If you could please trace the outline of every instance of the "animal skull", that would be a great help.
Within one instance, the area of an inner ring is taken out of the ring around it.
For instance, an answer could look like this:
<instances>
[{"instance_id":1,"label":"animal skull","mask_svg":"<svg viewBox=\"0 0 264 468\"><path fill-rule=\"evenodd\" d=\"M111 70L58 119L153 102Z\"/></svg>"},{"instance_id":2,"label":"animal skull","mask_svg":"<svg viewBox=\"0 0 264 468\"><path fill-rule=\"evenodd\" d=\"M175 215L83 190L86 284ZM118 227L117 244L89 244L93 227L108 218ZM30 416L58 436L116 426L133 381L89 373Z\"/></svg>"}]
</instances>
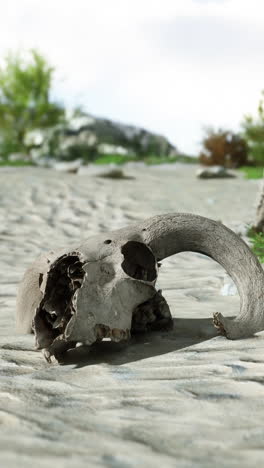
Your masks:
<instances>
[{"instance_id":1,"label":"animal skull","mask_svg":"<svg viewBox=\"0 0 264 468\"><path fill-rule=\"evenodd\" d=\"M17 328L19 332L30 332L34 330L37 348L44 350L45 357L49 362L52 355L57 357L81 341L89 345L108 336L114 341L127 340L133 332L172 326L172 320L168 305L160 292L155 287L158 271L158 262L164 258L183 251L193 251L202 253L214 259L225 268L237 285L241 299L241 311L236 319L228 319L217 313L214 316L214 324L221 333L232 339L247 336L264 329L263 301L264 297L264 273L257 259L246 244L233 232L219 222L195 215L179 213L157 216L139 224L115 231L107 235L100 235L89 239L77 248L68 251L62 250L39 257L26 272L19 288L17 300Z\"/></svg>"}]
</instances>

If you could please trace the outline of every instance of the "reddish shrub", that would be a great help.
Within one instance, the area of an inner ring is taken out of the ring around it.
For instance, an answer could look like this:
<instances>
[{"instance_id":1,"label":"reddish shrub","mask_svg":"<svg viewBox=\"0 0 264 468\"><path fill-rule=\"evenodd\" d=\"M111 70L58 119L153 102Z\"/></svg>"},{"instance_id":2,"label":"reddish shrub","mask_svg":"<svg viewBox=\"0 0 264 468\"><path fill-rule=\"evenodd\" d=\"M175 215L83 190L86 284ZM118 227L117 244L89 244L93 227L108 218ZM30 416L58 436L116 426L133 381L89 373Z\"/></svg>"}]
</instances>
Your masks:
<instances>
[{"instance_id":1,"label":"reddish shrub","mask_svg":"<svg viewBox=\"0 0 264 468\"><path fill-rule=\"evenodd\" d=\"M237 134L230 131L218 130L220 131L207 130L207 134L203 141L203 149L200 154L199 157L200 162L205 165L219 165L230 168L236 168L247 164L248 154L248 148L245 140Z\"/></svg>"}]
</instances>

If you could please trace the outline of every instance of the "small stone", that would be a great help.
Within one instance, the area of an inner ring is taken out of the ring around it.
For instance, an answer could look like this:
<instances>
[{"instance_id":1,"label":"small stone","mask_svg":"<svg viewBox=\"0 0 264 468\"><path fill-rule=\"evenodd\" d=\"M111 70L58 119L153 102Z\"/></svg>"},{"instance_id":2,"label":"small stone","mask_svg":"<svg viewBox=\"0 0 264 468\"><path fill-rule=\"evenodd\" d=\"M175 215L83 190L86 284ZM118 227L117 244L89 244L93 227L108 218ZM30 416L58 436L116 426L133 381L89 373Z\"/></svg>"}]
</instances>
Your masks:
<instances>
[{"instance_id":1,"label":"small stone","mask_svg":"<svg viewBox=\"0 0 264 468\"><path fill-rule=\"evenodd\" d=\"M232 173L225 168L221 166L212 166L210 167L203 167L198 169L196 173L197 177L202 179L219 178L232 178L237 177Z\"/></svg>"}]
</instances>

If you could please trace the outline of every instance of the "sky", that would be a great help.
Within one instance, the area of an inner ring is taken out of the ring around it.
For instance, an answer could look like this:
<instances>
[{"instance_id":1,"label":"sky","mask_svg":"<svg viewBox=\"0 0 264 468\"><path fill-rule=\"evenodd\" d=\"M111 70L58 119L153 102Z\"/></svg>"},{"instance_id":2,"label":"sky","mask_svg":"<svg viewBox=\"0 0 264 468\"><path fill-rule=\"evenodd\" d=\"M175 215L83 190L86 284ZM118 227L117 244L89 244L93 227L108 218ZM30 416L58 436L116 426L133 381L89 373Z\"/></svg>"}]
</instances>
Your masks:
<instances>
[{"instance_id":1,"label":"sky","mask_svg":"<svg viewBox=\"0 0 264 468\"><path fill-rule=\"evenodd\" d=\"M56 69L52 93L54 98L68 107L80 106L89 113L122 122L141 126L147 129L164 135L183 152L194 155L198 152L206 127L225 128L238 131L245 114L255 114L264 84L264 0L44 0L0 0L1 5L0 28L0 64L9 51L37 48Z\"/></svg>"}]
</instances>

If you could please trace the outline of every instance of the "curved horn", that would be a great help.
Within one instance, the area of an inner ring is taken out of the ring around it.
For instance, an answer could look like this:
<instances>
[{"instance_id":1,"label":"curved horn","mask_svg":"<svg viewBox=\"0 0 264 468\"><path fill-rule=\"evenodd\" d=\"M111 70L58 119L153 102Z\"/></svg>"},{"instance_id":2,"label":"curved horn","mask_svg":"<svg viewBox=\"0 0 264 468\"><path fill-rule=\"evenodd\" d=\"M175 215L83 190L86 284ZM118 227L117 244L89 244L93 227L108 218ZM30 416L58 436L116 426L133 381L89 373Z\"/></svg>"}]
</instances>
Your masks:
<instances>
[{"instance_id":1,"label":"curved horn","mask_svg":"<svg viewBox=\"0 0 264 468\"><path fill-rule=\"evenodd\" d=\"M264 272L257 258L243 240L237 236L234 232L219 222L203 217L191 214L179 213L156 216L142 223L141 228L144 239L149 245L157 259L161 260L174 254L185 251L199 252L210 257L219 263L226 270L237 286L241 301L240 314L234 319L225 318L219 313L214 314L214 323L217 328L230 339L235 339L251 335L264 329Z\"/></svg>"}]
</instances>

